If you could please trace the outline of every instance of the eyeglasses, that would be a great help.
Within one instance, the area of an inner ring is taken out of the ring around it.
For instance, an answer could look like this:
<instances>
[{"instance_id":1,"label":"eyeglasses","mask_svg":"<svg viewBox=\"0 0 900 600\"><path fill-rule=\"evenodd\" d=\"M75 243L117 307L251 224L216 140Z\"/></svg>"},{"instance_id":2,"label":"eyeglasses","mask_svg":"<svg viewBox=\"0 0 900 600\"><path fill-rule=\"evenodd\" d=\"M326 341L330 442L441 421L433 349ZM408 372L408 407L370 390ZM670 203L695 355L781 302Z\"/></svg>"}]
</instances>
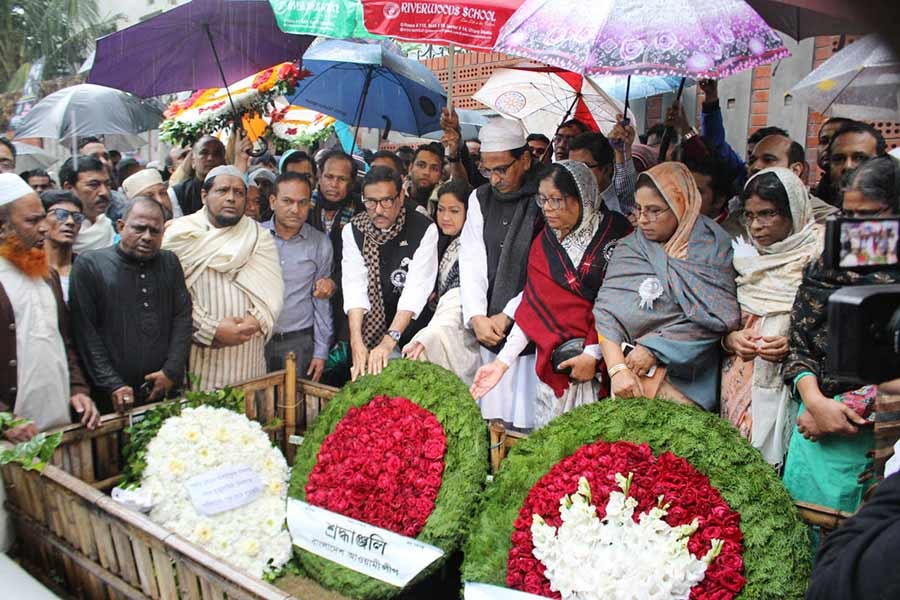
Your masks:
<instances>
[{"instance_id":1,"label":"eyeglasses","mask_svg":"<svg viewBox=\"0 0 900 600\"><path fill-rule=\"evenodd\" d=\"M81 225L85 218L84 214L81 212L72 211L62 208L55 208L48 211L48 216L52 215L58 222L63 223L71 217L76 225Z\"/></svg>"},{"instance_id":2,"label":"eyeglasses","mask_svg":"<svg viewBox=\"0 0 900 600\"><path fill-rule=\"evenodd\" d=\"M369 211L375 210L376 207L379 206L384 209L391 209L399 195L396 195L391 197L386 197L378 199L374 198L364 198L362 202L366 210Z\"/></svg>"},{"instance_id":3,"label":"eyeglasses","mask_svg":"<svg viewBox=\"0 0 900 600\"><path fill-rule=\"evenodd\" d=\"M664 208L652 207L642 208L637 206L633 209L632 214L635 219L640 219L642 215L646 218L648 222L652 223L657 221L660 215L672 209L669 208Z\"/></svg>"},{"instance_id":4,"label":"eyeglasses","mask_svg":"<svg viewBox=\"0 0 900 600\"><path fill-rule=\"evenodd\" d=\"M843 217L865 219L882 216L886 215L890 211L890 207L883 207L879 209L861 210L841 210L838 214Z\"/></svg>"},{"instance_id":5,"label":"eyeglasses","mask_svg":"<svg viewBox=\"0 0 900 600\"><path fill-rule=\"evenodd\" d=\"M745 211L739 215L739 220L742 225L746 227L750 226L755 220L761 227L769 227L780 214L778 211L771 209L766 209L756 213Z\"/></svg>"},{"instance_id":6,"label":"eyeglasses","mask_svg":"<svg viewBox=\"0 0 900 600\"><path fill-rule=\"evenodd\" d=\"M516 163L518 159L513 159L511 162L504 166L500 166L492 168L481 166L479 167L479 171L485 178L490 179L493 174L496 174L499 178L504 178L507 174L508 169L512 167Z\"/></svg>"},{"instance_id":7,"label":"eyeglasses","mask_svg":"<svg viewBox=\"0 0 900 600\"><path fill-rule=\"evenodd\" d=\"M539 208L544 209L559 210L565 203L565 197L556 197L556 198L540 195L538 195L535 200Z\"/></svg>"}]
</instances>

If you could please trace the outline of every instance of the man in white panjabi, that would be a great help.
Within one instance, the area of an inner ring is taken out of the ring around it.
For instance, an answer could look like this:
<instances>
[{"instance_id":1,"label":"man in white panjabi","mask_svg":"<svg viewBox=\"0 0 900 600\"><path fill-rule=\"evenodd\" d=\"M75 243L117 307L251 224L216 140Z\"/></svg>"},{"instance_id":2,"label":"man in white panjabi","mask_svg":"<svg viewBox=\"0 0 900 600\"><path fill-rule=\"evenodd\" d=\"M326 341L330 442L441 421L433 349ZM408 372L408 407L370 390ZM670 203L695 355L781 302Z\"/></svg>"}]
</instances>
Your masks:
<instances>
[{"instance_id":1,"label":"man in white panjabi","mask_svg":"<svg viewBox=\"0 0 900 600\"><path fill-rule=\"evenodd\" d=\"M206 176L202 188L203 209L194 214L174 220L166 231L162 247L175 253L181 262L193 304L194 332L187 371L198 378L200 389L211 390L264 374L266 370L264 348L283 305L284 284L277 250L271 235L256 222L244 215L247 187L242 173L232 165L213 168Z\"/></svg>"},{"instance_id":2,"label":"man in white panjabi","mask_svg":"<svg viewBox=\"0 0 900 600\"><path fill-rule=\"evenodd\" d=\"M473 330L479 343L482 362L486 364L493 362L504 345L524 288L529 250L533 239L542 222L542 216L536 200L540 166L533 162L521 125L511 120L496 118L481 129L481 174L490 180L470 194L466 221L460 237L459 264L463 322ZM528 429L534 427L536 387L535 358L533 346L529 346L494 388L479 400L484 419L499 419L514 427Z\"/></svg>"}]
</instances>

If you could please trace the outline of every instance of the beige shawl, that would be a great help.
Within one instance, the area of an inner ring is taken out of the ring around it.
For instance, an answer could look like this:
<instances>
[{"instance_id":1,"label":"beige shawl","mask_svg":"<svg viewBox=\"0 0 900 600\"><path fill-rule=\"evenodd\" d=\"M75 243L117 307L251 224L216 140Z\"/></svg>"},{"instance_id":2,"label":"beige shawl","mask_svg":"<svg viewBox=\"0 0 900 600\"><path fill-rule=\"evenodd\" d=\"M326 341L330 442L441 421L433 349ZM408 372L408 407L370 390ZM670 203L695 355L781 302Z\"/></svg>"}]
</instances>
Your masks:
<instances>
[{"instance_id":1,"label":"beige shawl","mask_svg":"<svg viewBox=\"0 0 900 600\"><path fill-rule=\"evenodd\" d=\"M187 287L191 287L205 269L211 269L229 276L234 285L249 296L267 321L261 324L264 331L271 332L283 305L284 287L278 252L271 235L256 222L248 217L243 217L235 226L220 228L211 226L207 209L205 208L193 214L176 219L165 232L162 249L170 250L178 256L183 268Z\"/></svg>"},{"instance_id":2,"label":"beige shawl","mask_svg":"<svg viewBox=\"0 0 900 600\"><path fill-rule=\"evenodd\" d=\"M802 181L790 170L783 168L768 168L757 173L754 178L769 172L776 175L787 193L793 225L790 235L782 241L765 247L753 243L758 255L754 256L739 252L735 252L734 265L737 272L737 297L742 310L761 317L758 334L762 336L787 336L790 328L790 312L806 266L822 253L824 235L823 226L816 223L812 199ZM782 376L782 365L758 358L754 360L751 396L751 440L769 463L779 465L786 453L794 419L794 408L789 387L784 384Z\"/></svg>"}]
</instances>

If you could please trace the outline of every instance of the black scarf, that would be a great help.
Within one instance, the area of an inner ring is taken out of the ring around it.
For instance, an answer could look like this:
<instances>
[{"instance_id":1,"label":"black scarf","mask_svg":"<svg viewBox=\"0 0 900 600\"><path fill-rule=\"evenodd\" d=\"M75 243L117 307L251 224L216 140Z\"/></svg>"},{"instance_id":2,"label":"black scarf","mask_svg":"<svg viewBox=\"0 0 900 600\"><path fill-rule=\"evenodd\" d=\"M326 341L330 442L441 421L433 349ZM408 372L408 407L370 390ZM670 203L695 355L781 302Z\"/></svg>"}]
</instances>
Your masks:
<instances>
[{"instance_id":1,"label":"black scarf","mask_svg":"<svg viewBox=\"0 0 900 600\"><path fill-rule=\"evenodd\" d=\"M492 282L488 306L488 316L500 313L509 301L524 289L527 270L527 260L531 244L543 221L541 211L535 200L539 181L540 166L535 165L526 175L523 184L518 191L503 194L497 191L489 184L478 188L477 195L483 211L487 203L492 202L507 204L516 204L502 246L491 244L486 245L488 269L488 281ZM485 228L497 224L485 223Z\"/></svg>"}]
</instances>

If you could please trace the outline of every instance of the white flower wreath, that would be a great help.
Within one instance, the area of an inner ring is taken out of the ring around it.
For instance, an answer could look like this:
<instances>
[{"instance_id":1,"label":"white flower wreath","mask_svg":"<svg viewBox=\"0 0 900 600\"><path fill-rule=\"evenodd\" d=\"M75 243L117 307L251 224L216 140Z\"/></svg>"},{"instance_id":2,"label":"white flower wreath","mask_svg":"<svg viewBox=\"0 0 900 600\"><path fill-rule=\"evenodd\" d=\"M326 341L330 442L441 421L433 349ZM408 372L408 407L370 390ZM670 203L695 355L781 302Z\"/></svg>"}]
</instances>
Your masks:
<instances>
[{"instance_id":1,"label":"white flower wreath","mask_svg":"<svg viewBox=\"0 0 900 600\"><path fill-rule=\"evenodd\" d=\"M281 452L273 446L260 424L232 411L220 408L199 407L185 409L180 416L171 417L164 422L157 435L147 446L147 464L142 481L142 489L150 493L154 503L150 518L164 527L201 546L212 554L259 578L269 569L280 567L290 559L292 551L290 535L285 528L288 466ZM197 510L190 497L187 482L195 477L223 467L247 465L262 481L262 493L248 504L211 515L205 515Z\"/></svg>"}]
</instances>

